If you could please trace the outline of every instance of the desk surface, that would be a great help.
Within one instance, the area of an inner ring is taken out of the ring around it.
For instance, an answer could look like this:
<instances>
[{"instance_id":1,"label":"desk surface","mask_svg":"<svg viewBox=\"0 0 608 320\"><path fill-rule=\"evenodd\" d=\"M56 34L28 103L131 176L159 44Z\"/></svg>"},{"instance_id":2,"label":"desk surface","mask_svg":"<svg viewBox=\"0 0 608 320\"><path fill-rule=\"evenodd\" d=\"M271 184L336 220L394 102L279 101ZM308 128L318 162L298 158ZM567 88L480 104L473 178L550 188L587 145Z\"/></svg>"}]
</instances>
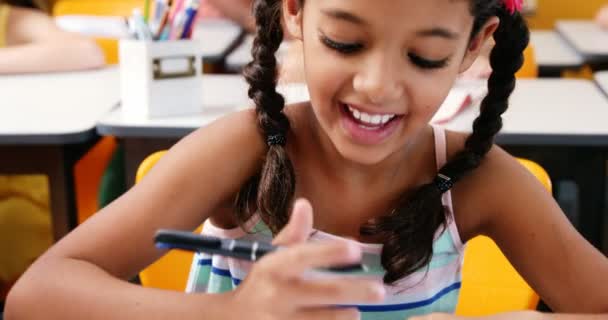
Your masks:
<instances>
[{"instance_id":1,"label":"desk surface","mask_svg":"<svg viewBox=\"0 0 608 320\"><path fill-rule=\"evenodd\" d=\"M226 61L226 65L228 69L233 70L239 70L252 60L251 49L252 49L254 37L251 35L247 35L239 46L232 52L227 56ZM279 60L285 55L287 54L289 43L284 41L279 48L276 55Z\"/></svg>"},{"instance_id":2,"label":"desk surface","mask_svg":"<svg viewBox=\"0 0 608 320\"><path fill-rule=\"evenodd\" d=\"M0 144L66 144L83 142L95 134L95 126L98 120L119 102L119 73L117 68L108 68L93 71L28 75L22 75L0 76L0 88L2 88L2 106L0 110Z\"/></svg>"},{"instance_id":3,"label":"desk surface","mask_svg":"<svg viewBox=\"0 0 608 320\"><path fill-rule=\"evenodd\" d=\"M587 80L555 79L538 79L534 80L519 80L511 101L510 108L504 116L504 127L498 138L498 142L515 145L561 145L608 146L608 127L605 122L608 117L608 100L593 82ZM225 102L221 107L213 108L213 97L206 97L209 104L208 112L196 116L155 119L126 119L118 108L107 114L98 125L98 133L106 135L115 135L121 137L181 137L198 128L205 125L229 112L252 105L250 101L242 95L225 96ZM478 108L472 107L464 111L447 124L447 128L457 131L470 131L472 121L478 113ZM279 90L284 93L288 102L306 101L308 97L305 86L297 84L283 87ZM234 78L226 81L232 82L229 91L233 93L246 90L246 85L242 79ZM217 80L214 90L209 91L223 94L227 92Z\"/></svg>"},{"instance_id":4,"label":"desk surface","mask_svg":"<svg viewBox=\"0 0 608 320\"><path fill-rule=\"evenodd\" d=\"M193 32L193 38L202 42L202 56L208 58L222 58L228 54L230 49L238 40L242 30L238 25L227 20L219 19L205 19L198 23Z\"/></svg>"},{"instance_id":5,"label":"desk surface","mask_svg":"<svg viewBox=\"0 0 608 320\"><path fill-rule=\"evenodd\" d=\"M587 60L608 60L608 31L601 29L595 22L586 20L562 20L556 22L556 29L560 35L564 37L567 42L580 54Z\"/></svg>"},{"instance_id":6,"label":"desk surface","mask_svg":"<svg viewBox=\"0 0 608 320\"><path fill-rule=\"evenodd\" d=\"M252 60L251 49L253 45L253 41L254 37L252 35L248 35L240 45L231 53L227 56L226 61L226 65L229 69L234 70L238 70L244 66Z\"/></svg>"},{"instance_id":7,"label":"desk surface","mask_svg":"<svg viewBox=\"0 0 608 320\"><path fill-rule=\"evenodd\" d=\"M531 42L533 46L537 63L542 68L575 68L580 67L583 63L583 58L571 47L568 44L557 32L545 30L533 30L531 33Z\"/></svg>"},{"instance_id":8,"label":"desk surface","mask_svg":"<svg viewBox=\"0 0 608 320\"><path fill-rule=\"evenodd\" d=\"M194 27L193 38L202 41L202 56L212 59L221 58L225 57L230 49L238 40L242 30L238 24L225 19L203 19ZM59 27L65 30L84 34L89 36L120 39L129 37L128 29L125 24L125 20L123 17L113 16L108 17L102 16L72 15L67 15L54 18Z\"/></svg>"},{"instance_id":9,"label":"desk surface","mask_svg":"<svg viewBox=\"0 0 608 320\"><path fill-rule=\"evenodd\" d=\"M594 77L596 82L601 89L603 90L607 97L608 97L608 71L603 71L601 72L597 72Z\"/></svg>"},{"instance_id":10,"label":"desk surface","mask_svg":"<svg viewBox=\"0 0 608 320\"><path fill-rule=\"evenodd\" d=\"M504 126L497 139L498 143L514 145L551 145L608 146L608 127L605 122L608 117L608 100L593 82L586 80L564 79L540 79L536 80L519 80L510 101L510 106L504 116ZM478 113L478 108L474 107L465 111L445 126L451 130L467 132L471 130L471 123Z\"/></svg>"},{"instance_id":11,"label":"desk surface","mask_svg":"<svg viewBox=\"0 0 608 320\"><path fill-rule=\"evenodd\" d=\"M154 118L138 118L125 116L119 106L109 112L98 122L97 130L100 135L111 135L119 137L160 137L164 138L181 137L229 113L245 108L252 107L253 103L247 96L248 85L241 75L204 75L203 80L203 105L205 112L198 114L172 117ZM285 95L287 103L291 103L308 100L308 94L306 88L303 84L283 85L279 91Z\"/></svg>"}]
</instances>

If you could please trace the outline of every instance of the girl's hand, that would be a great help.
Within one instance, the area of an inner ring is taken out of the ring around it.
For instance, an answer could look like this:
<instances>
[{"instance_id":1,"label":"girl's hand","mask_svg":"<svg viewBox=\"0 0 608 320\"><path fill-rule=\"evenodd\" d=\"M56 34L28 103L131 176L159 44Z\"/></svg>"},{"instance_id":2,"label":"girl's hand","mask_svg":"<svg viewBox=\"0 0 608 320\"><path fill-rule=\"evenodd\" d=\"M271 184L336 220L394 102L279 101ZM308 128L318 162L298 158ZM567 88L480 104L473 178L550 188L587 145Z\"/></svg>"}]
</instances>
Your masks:
<instances>
[{"instance_id":1,"label":"girl's hand","mask_svg":"<svg viewBox=\"0 0 608 320\"><path fill-rule=\"evenodd\" d=\"M307 319L359 319L357 309L337 308L331 305L349 304L355 301L365 303L381 302L384 297L384 288L380 283L369 280L348 278L314 279L305 279L303 275L305 271L316 268L357 263L361 260L361 252L359 248L345 243L305 243L312 229L312 207L306 200L297 200L289 222L276 238L274 244L290 247L268 255L256 262L250 273L243 282L234 292L230 293L229 314L239 318L262 319L290 319L294 320Z\"/></svg>"},{"instance_id":2,"label":"girl's hand","mask_svg":"<svg viewBox=\"0 0 608 320\"><path fill-rule=\"evenodd\" d=\"M535 320L539 319L541 314L535 311L519 311L517 312L512 312L482 317L467 317L457 316L450 314L435 313L422 316L414 317L409 318L408 320L465 320L469 319L482 320L511 320L515 319L520 320Z\"/></svg>"}]
</instances>

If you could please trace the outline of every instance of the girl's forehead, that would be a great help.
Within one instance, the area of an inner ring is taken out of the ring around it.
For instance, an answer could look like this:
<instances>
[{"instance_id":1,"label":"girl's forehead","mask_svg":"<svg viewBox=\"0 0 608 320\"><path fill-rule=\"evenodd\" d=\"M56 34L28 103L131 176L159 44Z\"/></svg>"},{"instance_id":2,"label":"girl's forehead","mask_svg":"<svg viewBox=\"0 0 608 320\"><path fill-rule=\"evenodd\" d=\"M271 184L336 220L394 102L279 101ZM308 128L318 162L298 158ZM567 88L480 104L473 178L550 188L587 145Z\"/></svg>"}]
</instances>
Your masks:
<instances>
[{"instance_id":1,"label":"girl's forehead","mask_svg":"<svg viewBox=\"0 0 608 320\"><path fill-rule=\"evenodd\" d=\"M351 15L369 26L380 25L405 26L426 26L439 24L459 30L468 28L473 20L470 9L470 0L306 0L304 5L313 7L316 11L330 19L339 16L349 18L344 13Z\"/></svg>"}]
</instances>

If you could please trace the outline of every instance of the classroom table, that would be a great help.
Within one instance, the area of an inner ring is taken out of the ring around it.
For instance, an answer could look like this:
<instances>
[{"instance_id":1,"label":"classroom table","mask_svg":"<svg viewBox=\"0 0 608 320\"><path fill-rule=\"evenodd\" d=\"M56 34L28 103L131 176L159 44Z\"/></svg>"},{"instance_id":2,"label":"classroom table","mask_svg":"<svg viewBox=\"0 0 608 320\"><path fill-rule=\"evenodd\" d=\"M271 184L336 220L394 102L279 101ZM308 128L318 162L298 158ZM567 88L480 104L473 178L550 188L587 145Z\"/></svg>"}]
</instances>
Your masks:
<instances>
[{"instance_id":1,"label":"classroom table","mask_svg":"<svg viewBox=\"0 0 608 320\"><path fill-rule=\"evenodd\" d=\"M595 81L598 86L602 89L606 96L608 96L608 71L603 71L601 72L597 72L594 76Z\"/></svg>"},{"instance_id":2,"label":"classroom table","mask_svg":"<svg viewBox=\"0 0 608 320\"><path fill-rule=\"evenodd\" d=\"M253 35L245 35L243 39L239 44L232 52L227 55L226 60L226 69L233 72L240 72L245 65L252 61L251 49L252 49L254 37ZM283 55L287 54L289 43L287 42L283 42L277 51L276 55L279 62Z\"/></svg>"},{"instance_id":3,"label":"classroom table","mask_svg":"<svg viewBox=\"0 0 608 320\"><path fill-rule=\"evenodd\" d=\"M554 181L573 179L580 187L580 216L568 216L582 233L597 247L601 247L602 235L605 184L603 178L606 172L605 163L608 146L608 127L604 124L608 116L608 101L590 80L539 79L519 81L511 102L511 107L505 116L505 126L496 141L514 155L535 160L548 171ZM237 110L239 106L248 106L242 96L235 98L235 107L193 117L133 121L122 117L120 109L115 109L98 123L98 132L103 135L114 135L120 137L125 147L128 186L133 184L135 170L141 161L152 152L168 148L186 134L232 110ZM476 108L469 108L448 123L446 127L459 131L469 131ZM300 101L308 99L305 85L293 85L281 89L287 96L287 101ZM230 87L230 92L237 92L245 88L245 84L234 80L236 84ZM217 93L221 96L227 89L218 88ZM556 184L555 193L560 191ZM606 243L604 252L608 252Z\"/></svg>"},{"instance_id":4,"label":"classroom table","mask_svg":"<svg viewBox=\"0 0 608 320\"><path fill-rule=\"evenodd\" d=\"M22 75L0 76L0 86L2 93L2 106L0 110L0 164L0 174L46 174L49 180L52 220L54 238L58 240L75 226L77 221L73 169L74 164L99 139L94 129L98 120L119 102L119 74L116 67L92 71Z\"/></svg>"},{"instance_id":5,"label":"classroom table","mask_svg":"<svg viewBox=\"0 0 608 320\"><path fill-rule=\"evenodd\" d=\"M608 117L608 100L593 82L586 80L564 79L539 79L535 80L519 80L510 101L510 106L504 117L504 126L496 140L498 144L515 156L527 158L538 163L547 170L554 184L554 193L560 201L560 181L573 181L578 187L578 210L563 209L576 227L590 242L608 254L608 218L606 218L606 164L608 149L608 127L605 122ZM469 108L447 124L446 128L457 131L470 131L472 121L478 113L478 108Z\"/></svg>"},{"instance_id":6,"label":"classroom table","mask_svg":"<svg viewBox=\"0 0 608 320\"><path fill-rule=\"evenodd\" d=\"M247 96L247 90L248 86L243 77L239 75L203 75L203 104L204 112L199 114L158 118L149 118L143 117L137 118L126 116L120 107L116 107L101 118L97 125L97 132L101 135L117 136L125 150L125 166L128 186L133 185L136 170L143 159L154 151L168 148L185 135L229 113L245 108L253 107L253 103ZM308 100L308 95L305 85L300 84L281 85L280 92L284 94L288 103Z\"/></svg>"},{"instance_id":7,"label":"classroom table","mask_svg":"<svg viewBox=\"0 0 608 320\"><path fill-rule=\"evenodd\" d=\"M245 33L239 25L230 20L218 18L211 18L207 19L202 19L195 27L193 33L193 38L202 42L201 51L205 64L224 67L222 66L227 55L240 45L245 35ZM118 39L130 38L124 17L111 16L69 15L55 17L55 22L61 29L79 33L94 37Z\"/></svg>"},{"instance_id":8,"label":"classroom table","mask_svg":"<svg viewBox=\"0 0 608 320\"><path fill-rule=\"evenodd\" d=\"M539 77L560 77L562 72L566 70L575 70L581 68L584 62L583 59L557 32L549 30L532 30L530 34L530 40L534 49L536 61L539 68Z\"/></svg>"},{"instance_id":9,"label":"classroom table","mask_svg":"<svg viewBox=\"0 0 608 320\"><path fill-rule=\"evenodd\" d=\"M558 20L555 25L556 31L582 56L586 63L596 70L600 69L604 69L608 67L608 31L600 28L594 21L588 20Z\"/></svg>"},{"instance_id":10,"label":"classroom table","mask_svg":"<svg viewBox=\"0 0 608 320\"><path fill-rule=\"evenodd\" d=\"M216 65L223 64L226 57L240 45L246 34L240 26L226 19L203 19L195 28L193 32L193 39L199 40L202 44L203 56L204 62Z\"/></svg>"},{"instance_id":11,"label":"classroom table","mask_svg":"<svg viewBox=\"0 0 608 320\"><path fill-rule=\"evenodd\" d=\"M232 52L227 56L226 61L226 67L228 70L237 71L241 70L244 66L252 60L251 50L253 43L254 37L251 35L247 35L239 46Z\"/></svg>"}]
</instances>

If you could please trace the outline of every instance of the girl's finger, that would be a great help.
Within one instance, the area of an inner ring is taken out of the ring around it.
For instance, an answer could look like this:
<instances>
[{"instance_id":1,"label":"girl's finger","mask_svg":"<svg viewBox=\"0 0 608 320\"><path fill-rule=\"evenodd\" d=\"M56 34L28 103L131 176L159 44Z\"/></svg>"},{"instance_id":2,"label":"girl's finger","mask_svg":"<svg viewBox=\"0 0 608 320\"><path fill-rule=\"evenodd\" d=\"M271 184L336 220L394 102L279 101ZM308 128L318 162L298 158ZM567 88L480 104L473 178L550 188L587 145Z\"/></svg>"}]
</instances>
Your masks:
<instances>
[{"instance_id":1,"label":"girl's finger","mask_svg":"<svg viewBox=\"0 0 608 320\"><path fill-rule=\"evenodd\" d=\"M299 244L288 248L281 249L262 258L257 264L258 270L267 273L274 277L286 278L301 277L304 272L311 269L332 267L349 265L359 263L361 259L361 249L350 242L324 242Z\"/></svg>"},{"instance_id":2,"label":"girl's finger","mask_svg":"<svg viewBox=\"0 0 608 320\"><path fill-rule=\"evenodd\" d=\"M299 320L316 320L321 319L326 320L356 320L360 319L360 315L358 310L353 308L326 308L320 308L316 309L312 309L300 311L295 315L292 316L288 319Z\"/></svg>"},{"instance_id":3,"label":"girl's finger","mask_svg":"<svg viewBox=\"0 0 608 320\"><path fill-rule=\"evenodd\" d=\"M385 296L385 290L381 282L367 279L359 279L351 277L338 277L340 278L318 279L298 279L288 282L288 286L285 291L285 296L290 297L301 306L330 305L349 305L365 303L375 303L383 301Z\"/></svg>"},{"instance_id":4,"label":"girl's finger","mask_svg":"<svg viewBox=\"0 0 608 320\"><path fill-rule=\"evenodd\" d=\"M296 200L288 223L280 233L273 239L273 244L278 245L291 245L297 243L303 242L307 240L312 230L313 220L313 210L311 204L305 198Z\"/></svg>"}]
</instances>

